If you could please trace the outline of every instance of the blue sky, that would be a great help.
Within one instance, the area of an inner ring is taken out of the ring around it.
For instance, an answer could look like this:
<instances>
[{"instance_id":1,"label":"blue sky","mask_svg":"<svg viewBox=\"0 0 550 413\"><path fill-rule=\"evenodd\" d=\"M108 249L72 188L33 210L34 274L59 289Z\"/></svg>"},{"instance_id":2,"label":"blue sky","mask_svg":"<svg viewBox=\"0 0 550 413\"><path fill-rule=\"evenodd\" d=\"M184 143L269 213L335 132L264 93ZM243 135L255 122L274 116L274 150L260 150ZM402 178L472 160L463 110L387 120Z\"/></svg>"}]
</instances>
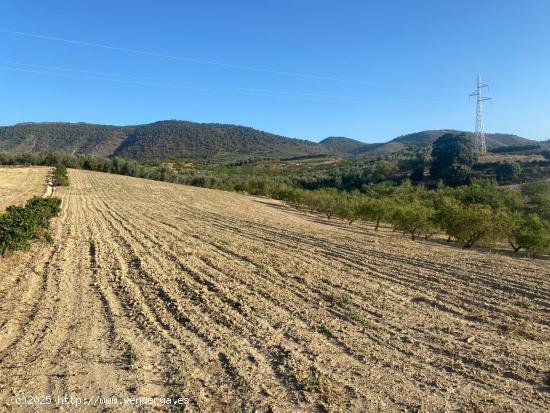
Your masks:
<instances>
[{"instance_id":1,"label":"blue sky","mask_svg":"<svg viewBox=\"0 0 550 413\"><path fill-rule=\"evenodd\" d=\"M473 130L475 102L467 96L474 90L477 71L490 86L488 94L495 99L485 107L487 132L510 132L534 139L550 139L550 1L541 0L460 0L316 1L312 0L198 1L50 1L3 0L0 4L0 125L29 121L81 121L123 125L170 119L241 124L288 136L318 141L328 136L347 136L368 142L385 141L402 134L426 129L449 128Z\"/></svg>"}]
</instances>

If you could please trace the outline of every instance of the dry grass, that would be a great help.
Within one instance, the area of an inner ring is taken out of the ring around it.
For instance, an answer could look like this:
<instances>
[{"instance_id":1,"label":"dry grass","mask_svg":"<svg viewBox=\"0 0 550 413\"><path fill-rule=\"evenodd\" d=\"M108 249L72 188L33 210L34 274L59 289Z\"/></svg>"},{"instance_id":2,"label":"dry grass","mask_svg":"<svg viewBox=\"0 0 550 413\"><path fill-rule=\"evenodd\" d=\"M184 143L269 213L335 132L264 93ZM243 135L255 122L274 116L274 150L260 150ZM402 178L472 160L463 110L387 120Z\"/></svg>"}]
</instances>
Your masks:
<instances>
[{"instance_id":1,"label":"dry grass","mask_svg":"<svg viewBox=\"0 0 550 413\"><path fill-rule=\"evenodd\" d=\"M46 188L46 178L51 168L45 167L0 167L0 212L10 205L22 205L29 199L36 195L44 195Z\"/></svg>"},{"instance_id":2,"label":"dry grass","mask_svg":"<svg viewBox=\"0 0 550 413\"><path fill-rule=\"evenodd\" d=\"M376 233L369 227L339 223L290 209L278 202L236 194L82 171L70 171L71 187L57 190L63 201L63 211L54 228L56 247L35 246L33 252L0 263L0 401L12 394L82 394L165 396L176 393L192 399L187 411L331 412L400 411L445 412L545 411L550 402L548 387L550 340L548 316L550 271L547 262L515 258L408 240L387 230ZM119 357L126 343L132 343L132 352L140 356L131 370ZM114 411L134 411L119 406Z\"/></svg>"}]
</instances>

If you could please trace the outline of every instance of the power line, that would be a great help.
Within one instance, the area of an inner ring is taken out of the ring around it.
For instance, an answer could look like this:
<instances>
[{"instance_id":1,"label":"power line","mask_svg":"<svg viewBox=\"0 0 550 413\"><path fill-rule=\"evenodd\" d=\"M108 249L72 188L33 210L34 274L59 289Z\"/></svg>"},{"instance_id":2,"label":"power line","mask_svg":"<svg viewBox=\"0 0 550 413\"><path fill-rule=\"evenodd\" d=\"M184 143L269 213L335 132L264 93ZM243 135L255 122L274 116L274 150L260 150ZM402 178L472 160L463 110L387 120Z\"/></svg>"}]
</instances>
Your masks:
<instances>
[{"instance_id":1,"label":"power line","mask_svg":"<svg viewBox=\"0 0 550 413\"><path fill-rule=\"evenodd\" d=\"M143 77L117 74L44 65L38 65L8 61L0 61L0 65L22 66L27 68L3 66L0 66L1 70L40 74L65 77L105 81L128 84L193 90L207 92L214 92L253 96L258 96L278 98L300 99L305 100L352 103L366 103L370 102L386 104L423 105L439 104L440 102L398 100L371 98L359 98L346 96L319 95L306 93L270 90L236 88L238 89L204 87L162 82L157 80ZM72 72L76 72L79 74L69 73L63 73L59 71Z\"/></svg>"},{"instance_id":2,"label":"power line","mask_svg":"<svg viewBox=\"0 0 550 413\"><path fill-rule=\"evenodd\" d=\"M136 49L121 47L98 43L75 40L46 35L6 29L0 28L0 32L16 35L66 43L71 44L89 47L100 48L110 50L174 60L182 61L199 64L211 65L221 67L260 72L284 76L296 77L337 82L359 84L374 86L437 91L459 93L463 93L463 91L441 88L436 88L408 85L383 83L368 81L326 76L322 75L295 72L283 71L245 65L240 65L208 60L185 57Z\"/></svg>"}]
</instances>

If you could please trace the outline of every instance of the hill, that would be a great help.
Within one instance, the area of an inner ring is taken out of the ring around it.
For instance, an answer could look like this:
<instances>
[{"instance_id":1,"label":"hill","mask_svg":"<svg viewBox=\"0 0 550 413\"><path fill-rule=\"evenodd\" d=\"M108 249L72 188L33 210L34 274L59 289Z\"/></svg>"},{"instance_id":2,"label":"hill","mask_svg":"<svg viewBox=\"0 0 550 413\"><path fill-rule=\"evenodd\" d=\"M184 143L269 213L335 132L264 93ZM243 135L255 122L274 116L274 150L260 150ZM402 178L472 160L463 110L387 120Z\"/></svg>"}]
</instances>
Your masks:
<instances>
[{"instance_id":1,"label":"hill","mask_svg":"<svg viewBox=\"0 0 550 413\"><path fill-rule=\"evenodd\" d=\"M398 151L410 146L425 147L429 146L439 137L447 133L465 133L473 137L473 132L467 132L449 129L442 129L440 130L428 130L400 136L388 142L384 143L367 144L350 138L330 138L331 147L341 153L349 155L384 155ZM510 134L494 133L496 134L486 134L487 147L494 148L503 146L533 144L539 142ZM357 143L355 146L345 145L348 140Z\"/></svg>"},{"instance_id":2,"label":"hill","mask_svg":"<svg viewBox=\"0 0 550 413\"><path fill-rule=\"evenodd\" d=\"M352 153L356 150L360 148L370 146L369 144L353 139L345 137L329 137L320 141L319 144L331 149L337 152L344 153Z\"/></svg>"},{"instance_id":3,"label":"hill","mask_svg":"<svg viewBox=\"0 0 550 413\"><path fill-rule=\"evenodd\" d=\"M23 123L12 126L0 127L0 151L13 152L31 152L50 151L77 154L91 154L104 157L113 155L134 159L163 159L168 158L211 159L226 157L253 156L263 156L276 158L339 154L347 156L376 156L385 155L399 151L409 146L425 147L431 145L437 138L446 133L460 133L461 131L447 129L437 130L428 130L400 136L388 142L367 144L358 140L345 137L329 137L316 144L310 141L290 138L239 125L168 120L142 125L119 126L79 123ZM540 143L511 134L487 134L487 144L489 148Z\"/></svg>"},{"instance_id":4,"label":"hill","mask_svg":"<svg viewBox=\"0 0 550 413\"><path fill-rule=\"evenodd\" d=\"M158 121L152 124L129 126L116 126L80 123L25 123L0 128L0 151L15 152L39 152L44 150L77 154L92 154L102 156L114 155L136 159L158 159L170 157L193 158L205 158L240 155L255 155L276 157L317 155L330 152L325 147L309 141L289 138L261 131L248 127L234 125L177 121Z\"/></svg>"},{"instance_id":5,"label":"hill","mask_svg":"<svg viewBox=\"0 0 550 413\"><path fill-rule=\"evenodd\" d=\"M126 140L118 147L114 154L118 156L135 159L161 159L169 157L194 158L208 158L232 155L261 155L277 157L283 156L314 155L329 152L324 148L312 142L289 138L261 131L248 127L224 124L204 124L181 121L162 121L151 124L138 126L133 129Z\"/></svg>"},{"instance_id":6,"label":"hill","mask_svg":"<svg viewBox=\"0 0 550 413\"><path fill-rule=\"evenodd\" d=\"M17 152L39 152L43 150L79 154L94 154L102 156L111 155L115 150L126 138L132 127L125 127L80 123L71 123L54 122L50 123L23 123L12 126L0 127L0 151Z\"/></svg>"}]
</instances>

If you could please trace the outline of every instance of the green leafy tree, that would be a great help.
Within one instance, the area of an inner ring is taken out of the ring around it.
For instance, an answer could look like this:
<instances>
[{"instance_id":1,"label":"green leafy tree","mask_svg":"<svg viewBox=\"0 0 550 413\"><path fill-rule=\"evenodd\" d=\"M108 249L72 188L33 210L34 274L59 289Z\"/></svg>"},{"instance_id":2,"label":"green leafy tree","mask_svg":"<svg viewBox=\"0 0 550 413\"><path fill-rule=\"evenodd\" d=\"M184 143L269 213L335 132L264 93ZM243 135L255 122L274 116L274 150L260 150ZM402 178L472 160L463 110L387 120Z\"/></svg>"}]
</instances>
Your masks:
<instances>
[{"instance_id":1,"label":"green leafy tree","mask_svg":"<svg viewBox=\"0 0 550 413\"><path fill-rule=\"evenodd\" d=\"M388 220L393 210L394 205L391 198L370 198L365 196L362 200L359 211L359 214L362 219L375 222L375 231L378 231L379 229L380 222L384 222Z\"/></svg>"},{"instance_id":2,"label":"green leafy tree","mask_svg":"<svg viewBox=\"0 0 550 413\"><path fill-rule=\"evenodd\" d=\"M419 236L425 236L426 238L436 233L438 229L434 222L435 210L428 204L418 199L416 199L411 202L398 202L393 209L390 219L395 229L411 235L411 239L414 240Z\"/></svg>"},{"instance_id":3,"label":"green leafy tree","mask_svg":"<svg viewBox=\"0 0 550 413\"><path fill-rule=\"evenodd\" d=\"M516 216L513 224L506 227L509 242L515 252L524 249L532 253L543 253L550 252L550 223L544 220L537 214L532 213L525 216Z\"/></svg>"},{"instance_id":4,"label":"green leafy tree","mask_svg":"<svg viewBox=\"0 0 550 413\"><path fill-rule=\"evenodd\" d=\"M510 213L505 209L493 209L491 206L477 203L466 205L451 197L443 197L436 205L435 219L439 226L444 229L448 236L453 238L462 244L464 249L468 249L479 242L492 243L503 237L503 229L507 226L510 221Z\"/></svg>"},{"instance_id":5,"label":"green leafy tree","mask_svg":"<svg viewBox=\"0 0 550 413\"><path fill-rule=\"evenodd\" d=\"M518 162L514 161L507 161L505 162L499 162L495 168L496 178L498 182L515 182L519 177L521 173L521 168Z\"/></svg>"},{"instance_id":6,"label":"green leafy tree","mask_svg":"<svg viewBox=\"0 0 550 413\"><path fill-rule=\"evenodd\" d=\"M364 196L356 192L351 193L342 193L337 195L336 204L336 212L338 216L347 220L350 225L356 220L361 217L361 208L363 201Z\"/></svg>"},{"instance_id":7,"label":"green leafy tree","mask_svg":"<svg viewBox=\"0 0 550 413\"><path fill-rule=\"evenodd\" d=\"M449 133L438 138L434 143L432 149L432 160L430 168L430 174L433 179L441 179L447 183L448 181L453 184L457 184L457 180L464 181L465 177L469 174L470 169L477 161L477 154L474 147L472 138L464 134L453 134Z\"/></svg>"}]
</instances>

